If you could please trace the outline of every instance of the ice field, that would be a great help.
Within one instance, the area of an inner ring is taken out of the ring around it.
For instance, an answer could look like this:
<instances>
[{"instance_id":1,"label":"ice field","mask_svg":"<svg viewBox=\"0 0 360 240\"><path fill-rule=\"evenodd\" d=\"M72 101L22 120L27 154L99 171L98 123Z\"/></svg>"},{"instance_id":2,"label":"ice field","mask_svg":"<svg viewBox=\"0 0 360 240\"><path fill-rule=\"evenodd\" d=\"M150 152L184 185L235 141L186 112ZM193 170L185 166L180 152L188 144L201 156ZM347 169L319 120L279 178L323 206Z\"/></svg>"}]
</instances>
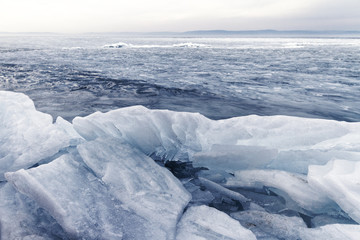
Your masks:
<instances>
[{"instance_id":1,"label":"ice field","mask_svg":"<svg viewBox=\"0 0 360 240\"><path fill-rule=\"evenodd\" d=\"M200 114L162 110L150 110L141 106L123 108L104 113L97 112L85 117L76 117L71 123L59 117L54 123L51 116L36 110L31 99L23 94L0 90L0 154L1 172L0 207L1 239L214 239L358 239L360 231L360 212L357 207L360 203L359 186L360 166L359 162L360 124L327 120L280 116L257 116L253 115L222 120L211 120Z\"/></svg>"}]
</instances>

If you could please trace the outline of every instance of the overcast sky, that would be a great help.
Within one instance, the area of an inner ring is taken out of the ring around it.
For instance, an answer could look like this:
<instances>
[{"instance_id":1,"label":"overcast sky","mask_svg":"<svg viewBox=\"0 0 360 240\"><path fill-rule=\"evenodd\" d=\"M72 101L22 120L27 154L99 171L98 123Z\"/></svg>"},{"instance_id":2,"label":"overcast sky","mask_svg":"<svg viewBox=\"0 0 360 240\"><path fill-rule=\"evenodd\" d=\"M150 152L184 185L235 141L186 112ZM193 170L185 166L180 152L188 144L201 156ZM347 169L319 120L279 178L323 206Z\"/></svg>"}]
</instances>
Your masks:
<instances>
[{"instance_id":1,"label":"overcast sky","mask_svg":"<svg viewBox=\"0 0 360 240\"><path fill-rule=\"evenodd\" d=\"M360 0L175 0L132 0L128 1L122 0L0 0L0 32L107 32L138 31L142 32L157 31L178 31L223 29L228 30L254 30L265 29L288 30L360 30Z\"/></svg>"}]
</instances>

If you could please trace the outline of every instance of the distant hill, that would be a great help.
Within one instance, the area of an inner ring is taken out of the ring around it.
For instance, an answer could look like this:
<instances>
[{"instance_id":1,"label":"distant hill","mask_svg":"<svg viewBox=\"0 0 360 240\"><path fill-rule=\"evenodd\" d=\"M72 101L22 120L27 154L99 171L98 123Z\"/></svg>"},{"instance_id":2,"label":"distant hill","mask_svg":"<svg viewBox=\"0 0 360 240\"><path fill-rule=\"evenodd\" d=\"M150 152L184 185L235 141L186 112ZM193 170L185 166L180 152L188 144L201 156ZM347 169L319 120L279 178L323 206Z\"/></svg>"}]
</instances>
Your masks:
<instances>
[{"instance_id":1,"label":"distant hill","mask_svg":"<svg viewBox=\"0 0 360 240\"><path fill-rule=\"evenodd\" d=\"M360 35L360 31L320 31L298 30L289 30L285 31L273 30L269 29L271 30L252 30L238 31L216 30L208 30L188 31L183 33L183 34L190 35L260 35L258 36L265 35L292 35L296 36L300 35L309 36L316 36L323 35L325 36L330 35L328 36L335 35Z\"/></svg>"},{"instance_id":2,"label":"distant hill","mask_svg":"<svg viewBox=\"0 0 360 240\"><path fill-rule=\"evenodd\" d=\"M166 37L168 36L172 37L173 36L182 37L186 36L193 37L197 36L212 37L222 36L257 37L320 37L353 37L360 38L360 31L322 31L300 30L288 30L284 31L268 29L263 30L243 30L239 31L217 30L201 30L181 32L94 32L74 33L77 34L112 35L137 36L162 36ZM67 33L45 32L0 32L0 35L58 35L65 34Z\"/></svg>"}]
</instances>

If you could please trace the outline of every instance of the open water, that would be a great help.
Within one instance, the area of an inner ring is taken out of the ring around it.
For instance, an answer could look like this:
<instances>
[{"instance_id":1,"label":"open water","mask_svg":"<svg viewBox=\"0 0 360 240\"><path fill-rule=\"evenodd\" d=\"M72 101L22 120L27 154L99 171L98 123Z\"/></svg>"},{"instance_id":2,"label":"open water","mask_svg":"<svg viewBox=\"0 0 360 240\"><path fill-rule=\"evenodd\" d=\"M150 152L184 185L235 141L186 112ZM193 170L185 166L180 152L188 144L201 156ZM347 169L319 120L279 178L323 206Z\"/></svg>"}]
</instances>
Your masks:
<instances>
[{"instance_id":1,"label":"open water","mask_svg":"<svg viewBox=\"0 0 360 240\"><path fill-rule=\"evenodd\" d=\"M33 99L38 110L70 120L76 116L84 116L97 111L105 111L131 105L142 105L154 109L169 109L177 111L199 112L212 119L221 119L252 114L263 115L286 115L352 121L360 121L360 106L359 102L360 84L360 38L268 38L222 37L151 36L108 34L67 35L51 34L1 34L0 39L0 89L25 93Z\"/></svg>"}]
</instances>

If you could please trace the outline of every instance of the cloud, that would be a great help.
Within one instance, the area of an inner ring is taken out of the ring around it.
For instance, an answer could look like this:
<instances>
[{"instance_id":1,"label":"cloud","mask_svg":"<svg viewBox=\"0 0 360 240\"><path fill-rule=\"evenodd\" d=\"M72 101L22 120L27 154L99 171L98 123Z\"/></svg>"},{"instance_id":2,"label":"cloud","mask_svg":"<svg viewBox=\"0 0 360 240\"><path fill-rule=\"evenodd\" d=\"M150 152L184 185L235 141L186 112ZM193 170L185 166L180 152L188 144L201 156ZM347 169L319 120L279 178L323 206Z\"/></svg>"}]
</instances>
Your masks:
<instances>
[{"instance_id":1,"label":"cloud","mask_svg":"<svg viewBox=\"0 0 360 240\"><path fill-rule=\"evenodd\" d=\"M292 29L328 28L332 27L340 29L349 27L359 22L358 10L360 6L360 1L356 0L291 0L195 0L186 0L180 1L176 0L134 0L130 1L120 0L51 0L1 0L0 5L0 31L49 31L72 32L101 31L182 31L198 29L226 29L231 30L272 28L273 29Z\"/></svg>"}]
</instances>

